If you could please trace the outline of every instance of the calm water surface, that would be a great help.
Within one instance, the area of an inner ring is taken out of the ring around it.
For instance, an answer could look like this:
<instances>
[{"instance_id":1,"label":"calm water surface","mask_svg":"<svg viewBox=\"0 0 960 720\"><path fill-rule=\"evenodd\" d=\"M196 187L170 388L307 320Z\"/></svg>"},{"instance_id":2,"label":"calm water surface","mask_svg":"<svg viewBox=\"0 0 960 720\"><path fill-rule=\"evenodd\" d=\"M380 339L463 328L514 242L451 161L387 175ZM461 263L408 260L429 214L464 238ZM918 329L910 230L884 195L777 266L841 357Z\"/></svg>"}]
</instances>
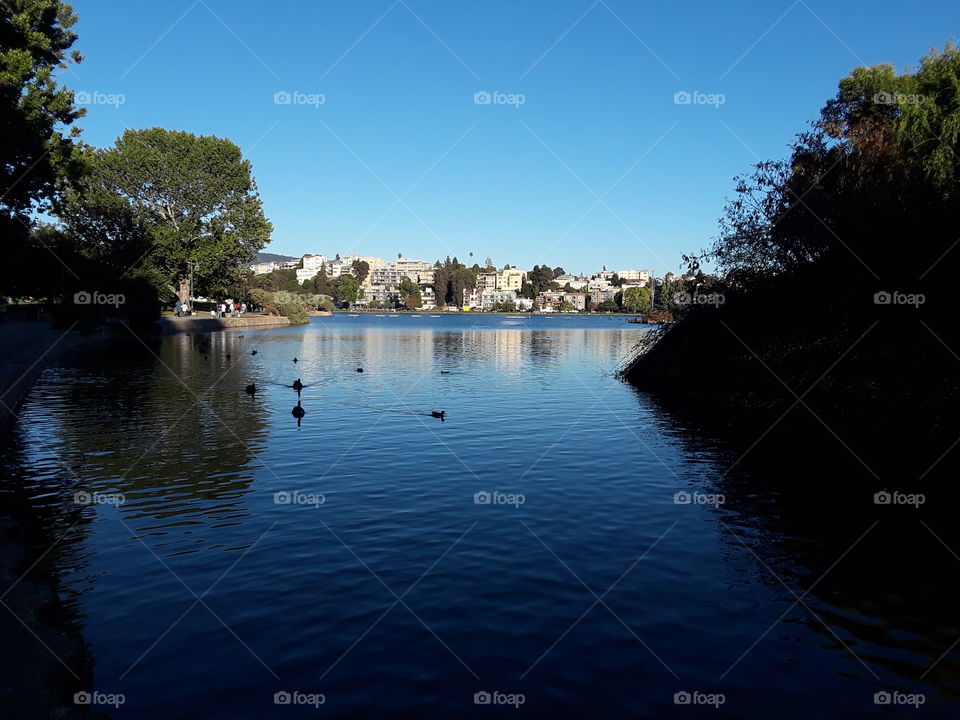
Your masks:
<instances>
[{"instance_id":1,"label":"calm water surface","mask_svg":"<svg viewBox=\"0 0 960 720\"><path fill-rule=\"evenodd\" d=\"M291 329L172 336L144 348L134 342L48 368L23 408L3 492L28 492L33 503L57 509L64 531L61 573L96 660L95 689L127 697L111 717L632 717L949 717L955 708L958 664L954 653L918 680L957 637L956 627L891 614L881 602L839 582L802 594L839 555L769 526L780 514L777 496L725 486L721 477L733 460L723 446L696 435L610 374L645 329L605 317L428 316L336 316ZM877 707L874 692L925 692L925 707ZM323 693L321 708L274 705L275 692ZM675 692L724 693L723 707L676 705ZM476 692L523 694L521 708L474 705ZM678 491L726 495L724 506L674 503ZM871 528L868 518L852 518L840 534L843 550ZM76 505L76 492L124 495L124 504ZM291 415L297 377L304 381L302 424ZM250 381L259 389L254 399L243 392Z\"/></svg>"}]
</instances>

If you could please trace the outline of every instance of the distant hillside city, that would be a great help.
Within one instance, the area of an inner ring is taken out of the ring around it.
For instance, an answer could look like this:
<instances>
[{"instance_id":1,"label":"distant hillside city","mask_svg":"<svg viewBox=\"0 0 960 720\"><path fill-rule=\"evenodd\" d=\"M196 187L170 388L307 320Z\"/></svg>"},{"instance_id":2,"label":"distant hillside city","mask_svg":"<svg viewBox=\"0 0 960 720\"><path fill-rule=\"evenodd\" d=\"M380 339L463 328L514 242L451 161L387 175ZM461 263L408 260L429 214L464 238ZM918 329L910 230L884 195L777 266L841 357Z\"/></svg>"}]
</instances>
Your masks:
<instances>
[{"instance_id":1,"label":"distant hillside city","mask_svg":"<svg viewBox=\"0 0 960 720\"><path fill-rule=\"evenodd\" d=\"M660 286L646 269L601 270L589 276L568 274L561 267L535 266L530 271L507 265L497 269L488 257L483 266L475 264L469 267L454 259L436 263L398 256L396 260L350 253L345 255L307 254L298 259L264 254L248 266L255 276L275 274L294 274L298 286L309 292L337 294L329 291L346 275L357 279L358 287L350 306L356 308L387 308L430 309L438 307L469 311L583 312L593 310L612 312L643 312L652 308L655 290Z\"/></svg>"}]
</instances>

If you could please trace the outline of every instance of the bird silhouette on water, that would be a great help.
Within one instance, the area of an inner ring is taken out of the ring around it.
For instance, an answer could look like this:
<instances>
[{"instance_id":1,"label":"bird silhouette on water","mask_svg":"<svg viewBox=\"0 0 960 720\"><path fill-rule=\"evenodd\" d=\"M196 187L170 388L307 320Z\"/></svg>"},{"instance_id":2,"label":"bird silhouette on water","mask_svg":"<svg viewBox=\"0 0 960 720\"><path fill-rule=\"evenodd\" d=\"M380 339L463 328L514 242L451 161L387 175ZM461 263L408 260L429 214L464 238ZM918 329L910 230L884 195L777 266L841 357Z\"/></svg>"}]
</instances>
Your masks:
<instances>
[{"instance_id":1,"label":"bird silhouette on water","mask_svg":"<svg viewBox=\"0 0 960 720\"><path fill-rule=\"evenodd\" d=\"M296 356L293 358L293 362L296 363L298 362L298 358Z\"/></svg>"},{"instance_id":2,"label":"bird silhouette on water","mask_svg":"<svg viewBox=\"0 0 960 720\"><path fill-rule=\"evenodd\" d=\"M295 389L298 393L302 390L304 386L302 383L300 378L298 378L292 385L293 389Z\"/></svg>"},{"instance_id":3,"label":"bird silhouette on water","mask_svg":"<svg viewBox=\"0 0 960 720\"><path fill-rule=\"evenodd\" d=\"M442 370L441 369L440 374L450 374L450 371L446 370Z\"/></svg>"},{"instance_id":4,"label":"bird silhouette on water","mask_svg":"<svg viewBox=\"0 0 960 720\"><path fill-rule=\"evenodd\" d=\"M258 352L256 349L253 349L250 354L255 356Z\"/></svg>"},{"instance_id":5,"label":"bird silhouette on water","mask_svg":"<svg viewBox=\"0 0 960 720\"><path fill-rule=\"evenodd\" d=\"M365 370L361 367L358 367L356 370L357 373L363 373L364 371Z\"/></svg>"},{"instance_id":6,"label":"bird silhouette on water","mask_svg":"<svg viewBox=\"0 0 960 720\"><path fill-rule=\"evenodd\" d=\"M297 405L292 409L291 413L297 420L298 427L300 427L302 419L304 416L306 411L301 407L301 401L298 400Z\"/></svg>"},{"instance_id":7,"label":"bird silhouette on water","mask_svg":"<svg viewBox=\"0 0 960 720\"><path fill-rule=\"evenodd\" d=\"M256 392L256 388L255 384L250 384L245 387L245 392L250 395L253 396Z\"/></svg>"},{"instance_id":8,"label":"bird silhouette on water","mask_svg":"<svg viewBox=\"0 0 960 720\"><path fill-rule=\"evenodd\" d=\"M445 411L433 411L430 413L432 418L442 419L441 420L441 421L445 421Z\"/></svg>"}]
</instances>

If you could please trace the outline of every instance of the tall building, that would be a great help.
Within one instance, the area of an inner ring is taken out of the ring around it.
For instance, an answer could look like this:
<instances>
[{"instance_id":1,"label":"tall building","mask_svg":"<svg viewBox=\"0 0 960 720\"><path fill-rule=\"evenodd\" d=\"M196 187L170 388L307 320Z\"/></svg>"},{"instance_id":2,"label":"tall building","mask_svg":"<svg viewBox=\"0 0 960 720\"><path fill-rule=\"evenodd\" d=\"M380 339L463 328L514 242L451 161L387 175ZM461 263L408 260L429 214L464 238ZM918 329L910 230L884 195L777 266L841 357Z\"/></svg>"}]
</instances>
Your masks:
<instances>
[{"instance_id":1,"label":"tall building","mask_svg":"<svg viewBox=\"0 0 960 720\"><path fill-rule=\"evenodd\" d=\"M524 271L517 269L508 269L498 272L496 278L496 290L503 290L519 291L521 289L523 280L525 275Z\"/></svg>"}]
</instances>

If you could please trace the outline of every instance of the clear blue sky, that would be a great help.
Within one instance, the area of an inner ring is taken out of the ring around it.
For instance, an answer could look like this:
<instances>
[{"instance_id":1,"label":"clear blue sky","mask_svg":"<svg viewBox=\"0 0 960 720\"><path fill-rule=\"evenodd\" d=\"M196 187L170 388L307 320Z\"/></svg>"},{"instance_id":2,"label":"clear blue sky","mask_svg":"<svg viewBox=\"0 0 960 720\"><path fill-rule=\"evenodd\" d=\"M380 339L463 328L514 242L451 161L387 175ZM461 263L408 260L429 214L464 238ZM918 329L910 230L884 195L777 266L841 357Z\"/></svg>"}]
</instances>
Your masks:
<instances>
[{"instance_id":1,"label":"clear blue sky","mask_svg":"<svg viewBox=\"0 0 960 720\"><path fill-rule=\"evenodd\" d=\"M250 159L275 234L267 250L296 256L308 251L436 259L448 254L528 267L544 262L573 271L643 267L660 274L679 268L681 252L706 246L737 175L759 158L779 158L836 89L837 80L859 65L890 62L902 69L959 33L960 2L852 1L657 2L572 0L272 0L266 3L225 0L76 0L78 47L87 59L62 79L78 92L124 95L123 105L93 104L80 124L87 142L106 147L126 128L160 126L231 138ZM677 91L724 94L723 105L674 104ZM523 105L473 103L478 91L524 94ZM274 103L275 92L324 95L323 105Z\"/></svg>"}]
</instances>

